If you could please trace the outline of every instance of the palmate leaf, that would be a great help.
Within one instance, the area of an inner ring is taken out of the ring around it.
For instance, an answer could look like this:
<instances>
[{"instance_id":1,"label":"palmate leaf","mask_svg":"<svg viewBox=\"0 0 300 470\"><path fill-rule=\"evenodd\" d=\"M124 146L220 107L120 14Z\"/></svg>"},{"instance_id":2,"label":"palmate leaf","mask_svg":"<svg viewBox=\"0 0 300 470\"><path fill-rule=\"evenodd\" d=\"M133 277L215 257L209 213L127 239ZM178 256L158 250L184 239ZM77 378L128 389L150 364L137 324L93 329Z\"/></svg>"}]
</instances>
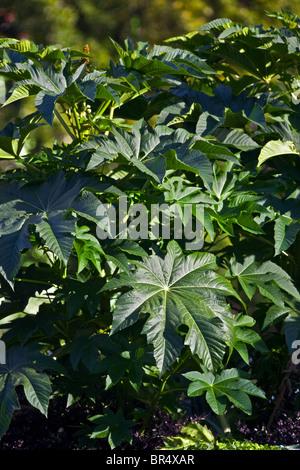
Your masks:
<instances>
[{"instance_id":1,"label":"palmate leaf","mask_svg":"<svg viewBox=\"0 0 300 470\"><path fill-rule=\"evenodd\" d=\"M26 398L30 404L47 416L47 413L51 391L51 383L49 378L45 373L37 372L33 366L33 362L36 358L36 354L29 350L25 350L19 347L15 347L7 352L7 363L4 365L0 365L0 439L9 427L14 411L20 409L19 400L15 388L21 385L24 390Z\"/></svg>"},{"instance_id":2,"label":"palmate leaf","mask_svg":"<svg viewBox=\"0 0 300 470\"><path fill-rule=\"evenodd\" d=\"M255 256L250 256L245 259L244 263L240 263L235 261L231 262L230 272L227 273L226 277L233 279L237 279L241 287L249 299L252 299L257 289L265 297L273 302L276 306L284 306L286 299L286 295L291 296L296 300L300 301L300 295L289 275L278 265L270 261L268 261L261 263L255 260Z\"/></svg>"},{"instance_id":3,"label":"palmate leaf","mask_svg":"<svg viewBox=\"0 0 300 470\"><path fill-rule=\"evenodd\" d=\"M219 415L224 414L226 407L226 399L233 403L237 407L250 416L252 412L252 406L248 395L251 395L265 399L263 392L248 379L244 378L244 373L235 368L223 370L220 374L215 375L207 370L208 369L204 368L204 373L193 371L182 375L192 382L191 383L188 388L188 395L192 397L204 394L207 402L215 414Z\"/></svg>"},{"instance_id":4,"label":"palmate leaf","mask_svg":"<svg viewBox=\"0 0 300 470\"><path fill-rule=\"evenodd\" d=\"M200 58L192 52L168 46L160 46L156 45L148 51L148 44L139 42L135 51L131 41L128 38L125 42L126 50L113 40L112 41L121 59L122 64L127 68L136 70L148 77L178 75L184 75L201 79L208 75L217 73L207 64L205 60Z\"/></svg>"},{"instance_id":5,"label":"palmate leaf","mask_svg":"<svg viewBox=\"0 0 300 470\"><path fill-rule=\"evenodd\" d=\"M88 170L96 168L104 162L113 158L119 155L121 155L138 167L142 171L149 172L149 171L142 161L146 159L155 149L160 143L160 138L156 131L151 131L146 122L142 119L135 122L130 133L120 129L112 128L113 138L107 138L103 136L98 137L95 141L89 142L79 148L91 148L96 151L93 154L87 167ZM157 180L157 176L152 174L153 177Z\"/></svg>"},{"instance_id":6,"label":"palmate leaf","mask_svg":"<svg viewBox=\"0 0 300 470\"><path fill-rule=\"evenodd\" d=\"M143 333L147 335L148 342L153 345L156 362L160 372L163 373L180 355L184 345L189 346L192 353L197 355L209 369L213 369L220 363L225 351L225 341L222 329L222 316L228 307L224 297L230 295L238 297L232 286L226 279L215 272L217 268L215 256L211 254L198 252L185 256L177 242L173 241L169 242L164 260L156 255L147 259L142 263L137 263L138 267L135 273L128 275L122 274L119 279L113 279L106 284L102 290L108 290L122 286L132 286L133 289L119 297L113 315L112 334L134 324L138 319L140 313L149 313L148 319L144 323ZM182 326L187 328L184 339L180 331Z\"/></svg>"},{"instance_id":7,"label":"palmate leaf","mask_svg":"<svg viewBox=\"0 0 300 470\"><path fill-rule=\"evenodd\" d=\"M0 74L4 75L16 81L9 93L4 105L7 105L17 100L25 98L32 95L36 95L35 102L36 108L47 122L52 126L55 106L58 99L69 94L74 91L77 99L85 95L73 84L78 80L79 82L86 70L86 66L85 62L72 73L71 66L71 58L68 53L64 54L56 55L61 63L61 67L57 68L53 63L40 61L36 54L34 62L24 55L10 51L7 53L10 62L0 68Z\"/></svg>"},{"instance_id":8,"label":"palmate leaf","mask_svg":"<svg viewBox=\"0 0 300 470\"><path fill-rule=\"evenodd\" d=\"M62 171L52 175L46 182L37 184L29 183L21 187L17 182L10 183L6 182L0 182L0 251L1 257L0 272L12 286L13 279L19 268L21 256L21 251L32 247L29 237L28 231L29 225L34 225L49 249L66 265L72 248L77 217L84 217L96 223L106 220L106 213L97 197L91 193L81 191L90 183L89 178L83 178L75 174L67 180Z\"/></svg>"},{"instance_id":9,"label":"palmate leaf","mask_svg":"<svg viewBox=\"0 0 300 470\"><path fill-rule=\"evenodd\" d=\"M63 94L67 86L67 83L62 70L58 72L51 63L44 71L42 67L34 65L22 63L23 73L23 77L20 72L19 79L12 89L8 98L4 105L33 94L37 95L35 103L37 108L48 123L49 122L52 126L54 108L56 100ZM9 63L7 66L0 69L0 73L5 74L9 74L10 70L13 66L17 67L19 65L14 63L11 67Z\"/></svg>"},{"instance_id":10,"label":"palmate leaf","mask_svg":"<svg viewBox=\"0 0 300 470\"><path fill-rule=\"evenodd\" d=\"M212 184L212 166L206 155L200 150L191 148L197 140L197 136L188 132L184 129L180 129L174 130L164 125L157 125L153 131L143 118L134 123L131 133L115 127L111 129L113 136L108 138L104 136L97 137L94 141L87 142L80 146L78 150L94 150L86 170L90 170L98 167L103 163L112 159L118 156L122 156L140 171L151 177L157 182L161 182L165 174L166 169L176 170L177 169L188 170L199 175L208 184ZM233 158L237 160L234 155L226 149L223 153L225 158Z\"/></svg>"},{"instance_id":11,"label":"palmate leaf","mask_svg":"<svg viewBox=\"0 0 300 470\"><path fill-rule=\"evenodd\" d=\"M260 336L256 332L251 329L255 324L255 320L251 317L242 313L233 315L231 314L224 318L224 324L227 337L227 342L229 349L227 364L232 354L234 349L238 352L242 359L249 365L249 355L247 345L250 345L256 349L265 352L269 350L262 340Z\"/></svg>"},{"instance_id":12,"label":"palmate leaf","mask_svg":"<svg viewBox=\"0 0 300 470\"><path fill-rule=\"evenodd\" d=\"M95 425L92 433L90 437L93 439L96 438L103 438L108 437L108 442L111 448L112 449L121 444L123 440L125 440L130 443L132 442L132 434L130 428L134 425L133 421L125 419L122 411L120 407L115 415L110 409L105 409L103 415L96 415L88 419Z\"/></svg>"}]
</instances>

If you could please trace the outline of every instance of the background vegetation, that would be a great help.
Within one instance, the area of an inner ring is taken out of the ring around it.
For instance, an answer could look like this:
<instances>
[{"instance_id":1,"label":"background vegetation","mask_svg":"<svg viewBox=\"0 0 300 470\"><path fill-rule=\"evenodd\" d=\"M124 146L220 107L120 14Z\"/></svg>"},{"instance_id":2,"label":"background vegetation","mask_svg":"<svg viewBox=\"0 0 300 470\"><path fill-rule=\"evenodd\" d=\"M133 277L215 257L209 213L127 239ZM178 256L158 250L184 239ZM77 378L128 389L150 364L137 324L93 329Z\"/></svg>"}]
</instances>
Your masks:
<instances>
[{"instance_id":1,"label":"background vegetation","mask_svg":"<svg viewBox=\"0 0 300 470\"><path fill-rule=\"evenodd\" d=\"M106 67L111 60L117 60L117 52L109 38L112 38L120 44L128 37L137 41L145 41L151 45L161 43L168 38L187 33L214 19L224 17L243 24L254 25L262 24L266 27L273 25L280 27L280 22L267 16L264 12L284 9L291 10L298 16L300 15L300 3L289 0L223 0L196 0L192 2L181 0L39 0L16 1L2 0L0 7L0 36L20 39L27 39L44 46L51 44L60 47L70 47L80 50L88 43L93 63L97 67ZM30 102L25 100L3 110L0 117L0 128L3 128L8 120L18 113L21 118L34 111ZM30 142L33 148L39 148L43 143L48 144L52 137L48 128L40 128ZM64 131L59 124L54 123L54 132L58 140L64 135ZM4 102L5 88L4 81L0 78L0 103Z\"/></svg>"},{"instance_id":2,"label":"background vegetation","mask_svg":"<svg viewBox=\"0 0 300 470\"><path fill-rule=\"evenodd\" d=\"M29 0L25 2L21 0L2 0L0 11L0 34L7 37L12 37L20 39L27 38L38 44L55 44L65 47L70 46L81 49L85 44L89 43L93 59L100 66L106 65L111 58L116 56L115 50L110 42L109 36L121 44L128 36L139 41L146 41L150 44L159 43L170 37L187 33L216 18L225 17L240 23L257 25L263 23L265 27L279 23L265 15L265 11L278 11L282 9L292 10L296 15L300 14L300 3L288 0L217 0L196 0L189 2L182 0L62 0Z\"/></svg>"}]
</instances>

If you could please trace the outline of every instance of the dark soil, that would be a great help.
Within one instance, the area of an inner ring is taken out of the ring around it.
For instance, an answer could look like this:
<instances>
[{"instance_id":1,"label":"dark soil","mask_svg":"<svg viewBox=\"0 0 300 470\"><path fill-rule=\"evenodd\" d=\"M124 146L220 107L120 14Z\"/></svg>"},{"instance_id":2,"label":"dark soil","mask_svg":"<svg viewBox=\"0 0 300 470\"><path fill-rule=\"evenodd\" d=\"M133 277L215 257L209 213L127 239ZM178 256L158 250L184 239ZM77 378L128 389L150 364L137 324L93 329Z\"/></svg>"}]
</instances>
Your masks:
<instances>
[{"instance_id":1,"label":"dark soil","mask_svg":"<svg viewBox=\"0 0 300 470\"><path fill-rule=\"evenodd\" d=\"M56 403L55 407L49 407L49 412L47 418L36 409L26 405L21 406L21 410L15 412L9 428L0 442L0 450L44 450L48 449L59 450L73 450L78 449L79 438L74 435L78 430L81 422L85 422L87 417L85 412L79 404L68 409L64 409L64 407Z\"/></svg>"},{"instance_id":2,"label":"dark soil","mask_svg":"<svg viewBox=\"0 0 300 470\"><path fill-rule=\"evenodd\" d=\"M79 403L66 408L65 404L65 400L51 400L47 418L41 412L25 403L21 405L21 410L15 412L7 432L2 438L0 442L0 450L70 450L91 449L109 451L110 449L106 439L99 439L83 441L81 437L76 434L82 430L82 424L88 424L88 418L100 412L98 409L88 410ZM165 416L159 412L152 418L148 433L141 435L136 431L133 436L133 440L132 445L124 444L123 449L146 450L150 450L162 445L165 436L176 434L180 429L183 423L174 420L169 415Z\"/></svg>"},{"instance_id":3,"label":"dark soil","mask_svg":"<svg viewBox=\"0 0 300 470\"><path fill-rule=\"evenodd\" d=\"M96 409L88 410L79 403L66 408L64 400L57 399L50 402L47 418L36 409L21 400L21 410L15 412L8 430L0 442L0 450L79 450L83 449L91 450L111 451L106 439L89 440L82 442L82 438L76 434L82 430L82 424L88 424L88 418L100 412ZM300 412L291 417L283 413L277 418L271 429L267 430L264 424L249 426L246 422L238 426L239 439L250 440L259 444L280 445L286 446L295 445L300 445ZM205 417L186 418L178 422L168 414L159 411L152 417L148 432L142 435L136 430L133 435L133 441L131 445L125 443L121 448L127 450L152 450L161 447L166 436L173 436L179 433L181 426L194 419L201 419Z\"/></svg>"}]
</instances>

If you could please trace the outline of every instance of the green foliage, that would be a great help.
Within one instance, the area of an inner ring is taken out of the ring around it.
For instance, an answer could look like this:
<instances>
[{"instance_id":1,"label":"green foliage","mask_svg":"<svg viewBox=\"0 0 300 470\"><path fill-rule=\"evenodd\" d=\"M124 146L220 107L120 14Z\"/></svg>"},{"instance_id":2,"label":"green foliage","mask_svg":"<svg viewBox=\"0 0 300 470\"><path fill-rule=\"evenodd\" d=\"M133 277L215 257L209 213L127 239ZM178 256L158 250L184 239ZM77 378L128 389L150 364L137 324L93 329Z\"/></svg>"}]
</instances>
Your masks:
<instances>
[{"instance_id":1,"label":"green foliage","mask_svg":"<svg viewBox=\"0 0 300 470\"><path fill-rule=\"evenodd\" d=\"M18 406L16 385L23 385L28 401L46 414L49 397L67 396L68 407L78 400L88 408L97 407L93 430L88 422L85 436L107 438L112 448L130 441L132 423L145 431L155 407L180 414L185 406L197 406L216 415L271 413L270 397L275 394L295 340L299 340L299 282L298 255L300 216L299 203L299 46L298 19L288 11L270 15L283 23L281 28L243 26L228 19L215 20L190 33L151 47L148 43L126 40L123 47L115 40L111 41L120 58L103 70L95 66L86 52L6 38L0 41L0 74L8 88L3 110L18 102L29 101L34 111L8 122L0 132L0 157L13 163L13 168L0 174L0 258L1 290L0 323L9 355L22 348L22 361L32 347L40 353L11 369L1 367L2 434ZM62 137L35 149L29 145L32 136L46 128L51 132L56 124L61 127ZM272 370L272 360L278 366L277 355L284 359L268 383L263 370ZM182 229L178 238L178 222Z\"/></svg>"},{"instance_id":2,"label":"green foliage","mask_svg":"<svg viewBox=\"0 0 300 470\"><path fill-rule=\"evenodd\" d=\"M142 333L146 334L148 343L153 344L153 352L158 367L161 372L165 372L176 360L180 355L184 345L189 346L191 353L197 355L204 365L213 370L219 365L224 355L225 347L221 325L217 320L223 315L228 305L223 301L226 295L236 295L231 286L224 278L214 272L217 267L214 255L201 253L194 253L184 257L179 246L175 241L170 241L167 247L167 252L163 262L155 255L138 264L138 269L131 275L122 274L119 279L112 279L101 289L104 291L128 285L134 289L119 297L116 304L111 334L124 329L138 320L138 313L150 313L149 317L145 322ZM188 328L184 342L180 340L180 336L176 333L183 325Z\"/></svg>"},{"instance_id":3,"label":"green foliage","mask_svg":"<svg viewBox=\"0 0 300 470\"><path fill-rule=\"evenodd\" d=\"M205 399L215 414L220 415L224 414L226 407L226 398L245 413L251 416L252 410L251 402L248 395L252 395L264 398L264 395L259 388L254 385L251 381L243 377L243 373L236 369L227 369L215 376L207 370L203 373L199 373L198 371L194 371L183 374L186 378L192 382L189 386L187 392L189 396L199 396L205 393Z\"/></svg>"},{"instance_id":4,"label":"green foliage","mask_svg":"<svg viewBox=\"0 0 300 470\"><path fill-rule=\"evenodd\" d=\"M182 427L178 436L164 438L164 446L160 450L240 450L283 450L282 447L269 445L261 445L251 441L244 440L243 442L236 439L220 438L217 439L207 427L206 425L202 425L197 422L193 422Z\"/></svg>"},{"instance_id":5,"label":"green foliage","mask_svg":"<svg viewBox=\"0 0 300 470\"><path fill-rule=\"evenodd\" d=\"M33 363L38 357L38 353L29 351L24 356L24 350L17 347L10 350L6 364L0 366L0 437L3 436L9 427L14 411L20 409L19 399L15 389L19 386L22 386L26 397L29 403L47 416L47 412L51 393L51 384L48 375L40 372L36 370Z\"/></svg>"},{"instance_id":6,"label":"green foliage","mask_svg":"<svg viewBox=\"0 0 300 470\"><path fill-rule=\"evenodd\" d=\"M193 422L195 423L190 423L184 426L180 429L180 435L176 436L168 437L164 439L164 447L161 448L161 450L175 450L173 449L182 450L213 450L215 446L215 437L205 424L204 426L197 422Z\"/></svg>"},{"instance_id":7,"label":"green foliage","mask_svg":"<svg viewBox=\"0 0 300 470\"><path fill-rule=\"evenodd\" d=\"M1 239L1 246L6 248L6 257L2 259L1 272L7 281L12 282L20 264L20 252L24 249L32 246L28 237L28 229L31 225L35 226L37 237L41 237L44 242L44 249L48 250L66 265L68 261L73 246L76 218L76 214L98 222L107 217L104 211L97 217L97 208L101 205L94 194L81 192L83 183L77 175L66 181L62 172L53 174L45 183L20 186L18 182L7 183L1 180L1 196L0 200L2 220Z\"/></svg>"},{"instance_id":8,"label":"green foliage","mask_svg":"<svg viewBox=\"0 0 300 470\"><path fill-rule=\"evenodd\" d=\"M91 439L102 438L108 436L108 441L110 445L111 449L113 449L122 443L124 439L131 444L132 440L132 435L130 431L130 428L134 423L123 418L123 412L119 409L115 415L111 410L105 410L104 415L97 415L90 418L89 419L95 426L90 436Z\"/></svg>"},{"instance_id":9,"label":"green foliage","mask_svg":"<svg viewBox=\"0 0 300 470\"><path fill-rule=\"evenodd\" d=\"M105 2L96 0L87 0L83 2L79 0L41 0L37 2L33 0L28 0L25 5L21 0L1 0L0 32L7 37L29 38L37 44L71 45L81 49L87 42L90 46L92 55L99 65L107 65L113 53L113 48L109 40L109 36L118 41L123 41L126 37L130 36L139 41L148 41L152 44L157 44L169 37L176 36L193 31L202 26L203 30L209 30L205 23L213 21L221 23L233 20L242 24L259 24L263 21L265 25L270 26L274 21L274 17L265 17L265 12L287 8L288 3L284 0L262 0L255 2L234 0L230 2L213 0L208 4L205 0L195 0L192 4L188 4L183 0L168 2L164 0L154 0L150 2L142 2L138 0L109 0ZM293 10L297 16L300 12L298 3L294 1ZM42 23L39 18L44 18Z\"/></svg>"},{"instance_id":10,"label":"green foliage","mask_svg":"<svg viewBox=\"0 0 300 470\"><path fill-rule=\"evenodd\" d=\"M235 440L235 439L232 441L228 440L220 441L217 442L217 450L247 450L245 451L253 450L272 451L285 450L285 449L278 446L265 444L258 444L254 442L250 441L243 441Z\"/></svg>"}]
</instances>

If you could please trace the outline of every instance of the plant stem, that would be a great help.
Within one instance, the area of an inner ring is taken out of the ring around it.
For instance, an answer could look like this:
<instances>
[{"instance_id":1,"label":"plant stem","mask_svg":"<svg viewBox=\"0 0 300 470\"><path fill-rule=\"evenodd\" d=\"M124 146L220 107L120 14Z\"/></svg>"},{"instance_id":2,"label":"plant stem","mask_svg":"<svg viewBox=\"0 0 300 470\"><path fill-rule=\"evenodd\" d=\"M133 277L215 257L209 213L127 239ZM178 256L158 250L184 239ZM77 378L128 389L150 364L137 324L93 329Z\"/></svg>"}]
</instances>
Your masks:
<instances>
[{"instance_id":1,"label":"plant stem","mask_svg":"<svg viewBox=\"0 0 300 470\"><path fill-rule=\"evenodd\" d=\"M110 110L109 118L112 122L114 114L114 109L116 108L112 107L111 106ZM107 130L106 132L105 130L105 135L109 135L109 130Z\"/></svg>"},{"instance_id":2,"label":"plant stem","mask_svg":"<svg viewBox=\"0 0 300 470\"><path fill-rule=\"evenodd\" d=\"M270 431L278 410L279 409L285 394L287 388L290 375L293 371L292 363L290 359L287 364L285 372L287 372L286 373L280 385L279 390L279 394L276 400L275 405L266 427L268 431Z\"/></svg>"},{"instance_id":3,"label":"plant stem","mask_svg":"<svg viewBox=\"0 0 300 470\"><path fill-rule=\"evenodd\" d=\"M118 185L123 183L129 179L131 178L131 177L136 171L137 170L136 167L133 167L124 177L117 181L116 182L115 184Z\"/></svg>"},{"instance_id":4,"label":"plant stem","mask_svg":"<svg viewBox=\"0 0 300 470\"><path fill-rule=\"evenodd\" d=\"M197 365L202 372L202 364L200 360L197 356L192 356L192 357L194 361Z\"/></svg>"},{"instance_id":5,"label":"plant stem","mask_svg":"<svg viewBox=\"0 0 300 470\"><path fill-rule=\"evenodd\" d=\"M81 130L80 123L78 117L77 108L76 103L73 108L73 113L76 125L76 127L78 135L79 140L82 141L81 134Z\"/></svg>"},{"instance_id":6,"label":"plant stem","mask_svg":"<svg viewBox=\"0 0 300 470\"><path fill-rule=\"evenodd\" d=\"M218 415L219 420L223 431L225 435L231 439L232 439L231 430L231 429L228 422L226 417L225 414L221 414L223 415Z\"/></svg>"},{"instance_id":7,"label":"plant stem","mask_svg":"<svg viewBox=\"0 0 300 470\"><path fill-rule=\"evenodd\" d=\"M42 173L44 172L40 169L31 164L31 163L23 161L18 159L19 164L20 163L31 170L36 172L38 173Z\"/></svg>"},{"instance_id":8,"label":"plant stem","mask_svg":"<svg viewBox=\"0 0 300 470\"><path fill-rule=\"evenodd\" d=\"M68 126L59 113L55 108L54 110L55 116L56 116L66 131L72 139L73 140L77 139L76 138L69 128Z\"/></svg>"},{"instance_id":9,"label":"plant stem","mask_svg":"<svg viewBox=\"0 0 300 470\"><path fill-rule=\"evenodd\" d=\"M175 388L167 390L162 392L161 395L164 395L168 393L171 393L179 391L186 391L186 387L178 387L180 388Z\"/></svg>"},{"instance_id":10,"label":"plant stem","mask_svg":"<svg viewBox=\"0 0 300 470\"><path fill-rule=\"evenodd\" d=\"M223 431L225 435L231 439L232 439L231 430L231 429L228 422L226 417L225 414L221 414L223 415L217 415L221 425ZM197 356L193 356L193 358L197 365L199 366L200 370L202 370L201 363Z\"/></svg>"},{"instance_id":11,"label":"plant stem","mask_svg":"<svg viewBox=\"0 0 300 470\"><path fill-rule=\"evenodd\" d=\"M98 108L95 114L94 119L98 116L104 115L103 114L104 112L107 108L111 102L111 100L108 100L108 101L101 104Z\"/></svg>"},{"instance_id":12,"label":"plant stem","mask_svg":"<svg viewBox=\"0 0 300 470\"><path fill-rule=\"evenodd\" d=\"M19 278L15 278L15 281L22 282L34 283L46 285L46 284L53 285L55 285L52 282L48 281L44 281L29 279Z\"/></svg>"},{"instance_id":13,"label":"plant stem","mask_svg":"<svg viewBox=\"0 0 300 470\"><path fill-rule=\"evenodd\" d=\"M147 415L144 421L143 429L142 433L144 433L148 425L149 421L157 403L162 395L165 394L164 389L170 377L175 374L185 361L190 354L189 350L187 350L182 356L178 363L172 367L171 367L169 372L162 381L161 386L155 395L153 399Z\"/></svg>"}]
</instances>

